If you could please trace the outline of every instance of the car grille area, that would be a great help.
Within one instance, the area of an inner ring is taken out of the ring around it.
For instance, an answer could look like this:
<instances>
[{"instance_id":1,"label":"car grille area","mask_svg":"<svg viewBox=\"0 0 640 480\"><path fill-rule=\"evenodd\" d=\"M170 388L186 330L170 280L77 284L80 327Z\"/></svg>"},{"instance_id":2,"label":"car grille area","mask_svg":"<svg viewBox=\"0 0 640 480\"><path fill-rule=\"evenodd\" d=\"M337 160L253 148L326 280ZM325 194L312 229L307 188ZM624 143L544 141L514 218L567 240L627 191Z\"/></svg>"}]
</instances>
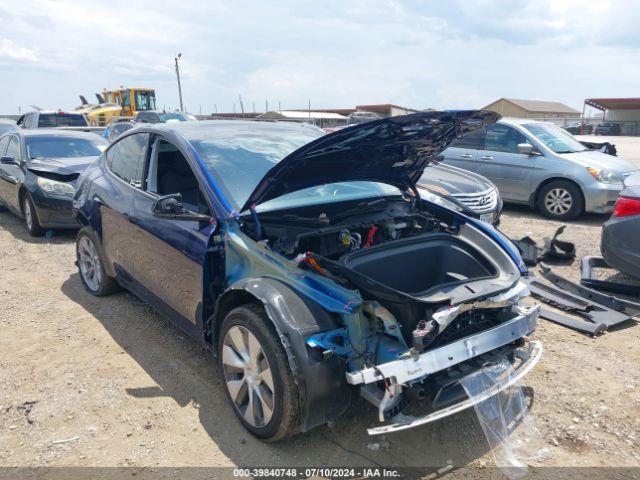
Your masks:
<instances>
[{"instance_id":1,"label":"car grille area","mask_svg":"<svg viewBox=\"0 0 640 480\"><path fill-rule=\"evenodd\" d=\"M482 192L469 194L455 194L451 195L475 213L480 214L493 212L496 208L498 203L498 191L494 188Z\"/></svg>"}]
</instances>

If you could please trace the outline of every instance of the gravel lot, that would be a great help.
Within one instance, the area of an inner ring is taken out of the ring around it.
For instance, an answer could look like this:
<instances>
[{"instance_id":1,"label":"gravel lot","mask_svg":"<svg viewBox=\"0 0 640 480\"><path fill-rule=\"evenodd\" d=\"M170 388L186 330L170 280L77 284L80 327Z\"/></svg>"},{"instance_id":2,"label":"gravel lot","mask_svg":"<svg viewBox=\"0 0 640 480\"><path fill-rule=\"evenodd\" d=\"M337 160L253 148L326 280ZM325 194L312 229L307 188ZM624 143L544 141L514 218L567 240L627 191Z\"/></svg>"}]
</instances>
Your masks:
<instances>
[{"instance_id":1,"label":"gravel lot","mask_svg":"<svg viewBox=\"0 0 640 480\"><path fill-rule=\"evenodd\" d=\"M383 438L368 438L365 428L376 423L375 411L361 400L335 425L320 428L276 445L263 444L244 432L227 403L217 366L199 348L166 320L126 292L99 300L84 292L74 265L74 234L57 234L49 239L31 239L18 219L10 214L0 213L0 434L0 466L190 466L277 465L451 466L455 467L492 465L491 456L473 411L467 411L434 424ZM525 381L525 390L533 399L533 417L551 452L542 465L567 466L640 466L640 348L640 326L633 325L594 339L543 321L535 335L546 346L542 361ZM522 208L504 211L502 230L517 239L527 234L540 241L560 226ZM569 225L564 238L576 242L579 256L597 254L602 217L590 216ZM567 278L578 279L578 260L558 268Z\"/></svg>"}]
</instances>

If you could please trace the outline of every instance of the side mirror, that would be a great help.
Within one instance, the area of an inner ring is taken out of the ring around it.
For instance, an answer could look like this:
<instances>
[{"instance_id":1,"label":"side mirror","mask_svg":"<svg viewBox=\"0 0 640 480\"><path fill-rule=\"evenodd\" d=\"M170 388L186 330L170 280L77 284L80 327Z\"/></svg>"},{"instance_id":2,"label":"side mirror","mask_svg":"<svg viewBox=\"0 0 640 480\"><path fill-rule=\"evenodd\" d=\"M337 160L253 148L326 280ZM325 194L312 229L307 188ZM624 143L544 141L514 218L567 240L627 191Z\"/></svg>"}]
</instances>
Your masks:
<instances>
[{"instance_id":1,"label":"side mirror","mask_svg":"<svg viewBox=\"0 0 640 480\"><path fill-rule=\"evenodd\" d=\"M215 218L208 215L196 213L189 210L183 206L181 194L177 193L161 197L155 201L152 207L152 212L153 216L160 218L215 224Z\"/></svg>"},{"instance_id":2,"label":"side mirror","mask_svg":"<svg viewBox=\"0 0 640 480\"><path fill-rule=\"evenodd\" d=\"M19 166L19 164L15 159L13 156L3 156L1 157L0 158L0 162L1 164L10 165Z\"/></svg>"},{"instance_id":3,"label":"side mirror","mask_svg":"<svg viewBox=\"0 0 640 480\"><path fill-rule=\"evenodd\" d=\"M531 155L533 151L534 146L528 143L521 143L517 145L517 152L518 154L527 155Z\"/></svg>"}]
</instances>

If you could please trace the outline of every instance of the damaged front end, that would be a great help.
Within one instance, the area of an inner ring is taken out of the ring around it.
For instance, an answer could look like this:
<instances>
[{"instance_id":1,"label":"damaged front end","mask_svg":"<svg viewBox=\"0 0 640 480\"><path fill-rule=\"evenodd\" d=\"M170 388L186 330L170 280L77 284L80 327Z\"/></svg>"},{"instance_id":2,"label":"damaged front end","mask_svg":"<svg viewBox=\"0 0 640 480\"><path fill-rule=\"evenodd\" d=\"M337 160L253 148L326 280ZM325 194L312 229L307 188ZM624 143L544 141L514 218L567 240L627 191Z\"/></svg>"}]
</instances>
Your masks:
<instances>
[{"instance_id":1,"label":"damaged front end","mask_svg":"<svg viewBox=\"0 0 640 480\"><path fill-rule=\"evenodd\" d=\"M433 313L430 321L419 321L408 342L402 334L402 328L392 313L376 301L364 301L362 312L344 317L345 328L312 336L306 341L309 348L322 350L323 356L336 355L343 357L348 362L347 383L359 387L360 395L377 408L379 421L386 424L367 430L372 435L394 432L426 424L464 410L512 385L526 375L541 358L542 343L525 339L536 328L539 306L526 304L523 300L530 292L524 282L517 282L515 286L504 292L484 299L442 308ZM487 365L498 361L506 356L515 369L507 382L496 385L472 399L468 398L460 383L462 379ZM436 332L426 346L424 331Z\"/></svg>"},{"instance_id":2,"label":"damaged front end","mask_svg":"<svg viewBox=\"0 0 640 480\"><path fill-rule=\"evenodd\" d=\"M493 395L522 377L536 364L541 354L541 344L526 341L537 325L538 307L525 304L530 289L522 280L527 270L514 246L491 226L422 200L415 186L426 165L438 158L439 152L466 129L495 121L494 115L439 112L377 121L322 137L294 152L271 169L242 207L241 233L256 242L262 255L252 260L250 269L280 279L333 315L331 328L318 328L304 337L305 347L319 363L339 360L346 368L344 380L377 408L379 420L386 425L368 430L372 434L396 431L427 423L470 407L481 398ZM507 358L516 369L508 381L469 399L459 382L482 367ZM288 268L269 269L274 263ZM240 272L237 261L231 270Z\"/></svg>"}]
</instances>

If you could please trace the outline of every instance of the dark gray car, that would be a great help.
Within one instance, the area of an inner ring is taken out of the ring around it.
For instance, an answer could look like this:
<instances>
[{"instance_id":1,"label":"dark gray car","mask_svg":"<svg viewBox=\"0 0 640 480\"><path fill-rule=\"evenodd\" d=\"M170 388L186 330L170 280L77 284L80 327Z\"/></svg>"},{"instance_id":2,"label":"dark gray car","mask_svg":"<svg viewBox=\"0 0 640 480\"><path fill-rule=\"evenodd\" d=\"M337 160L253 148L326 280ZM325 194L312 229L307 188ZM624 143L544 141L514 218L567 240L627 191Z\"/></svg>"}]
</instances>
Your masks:
<instances>
[{"instance_id":1,"label":"dark gray car","mask_svg":"<svg viewBox=\"0 0 640 480\"><path fill-rule=\"evenodd\" d=\"M602 231L601 248L602 256L608 265L636 278L640 278L640 174L635 174L625 179L624 186L616 203L611 219L604 223Z\"/></svg>"},{"instance_id":2,"label":"dark gray car","mask_svg":"<svg viewBox=\"0 0 640 480\"><path fill-rule=\"evenodd\" d=\"M496 226L499 224L503 203L496 186L489 180L482 176L450 165L438 164L433 164L428 166L418 183L421 197L434 203L447 207Z\"/></svg>"}]
</instances>

